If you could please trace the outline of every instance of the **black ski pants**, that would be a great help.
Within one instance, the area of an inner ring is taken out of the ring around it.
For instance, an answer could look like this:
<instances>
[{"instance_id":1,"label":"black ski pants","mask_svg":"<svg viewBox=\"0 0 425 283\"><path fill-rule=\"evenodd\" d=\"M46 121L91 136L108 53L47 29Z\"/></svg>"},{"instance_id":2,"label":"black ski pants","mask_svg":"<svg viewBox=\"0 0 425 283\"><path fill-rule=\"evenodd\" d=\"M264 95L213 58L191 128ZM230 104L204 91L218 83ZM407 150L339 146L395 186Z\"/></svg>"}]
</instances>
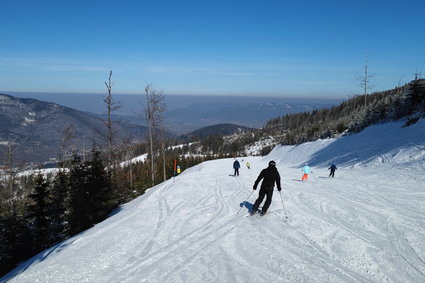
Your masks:
<instances>
[{"instance_id":1,"label":"black ski pants","mask_svg":"<svg viewBox=\"0 0 425 283\"><path fill-rule=\"evenodd\" d=\"M266 200L262 208L262 211L265 213L268 209L271 203L273 194L273 188L261 188L259 192L259 195L253 206L253 210L254 212L257 211L265 196L266 196Z\"/></svg>"},{"instance_id":2,"label":"black ski pants","mask_svg":"<svg viewBox=\"0 0 425 283\"><path fill-rule=\"evenodd\" d=\"M329 176L330 177L334 177L335 172L336 171L331 169Z\"/></svg>"}]
</instances>

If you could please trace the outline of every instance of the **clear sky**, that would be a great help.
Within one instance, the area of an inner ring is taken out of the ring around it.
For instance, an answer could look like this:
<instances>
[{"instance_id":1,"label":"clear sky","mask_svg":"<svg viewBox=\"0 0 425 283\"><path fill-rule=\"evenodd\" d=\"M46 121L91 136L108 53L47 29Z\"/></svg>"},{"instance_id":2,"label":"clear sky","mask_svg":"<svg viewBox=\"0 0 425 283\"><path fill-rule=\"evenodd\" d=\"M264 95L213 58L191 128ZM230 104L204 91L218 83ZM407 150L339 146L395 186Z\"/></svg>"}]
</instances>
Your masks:
<instances>
[{"instance_id":1,"label":"clear sky","mask_svg":"<svg viewBox=\"0 0 425 283\"><path fill-rule=\"evenodd\" d=\"M374 90L384 90L412 80L415 72L421 72L425 78L425 1L359 0L274 1L256 0L131 1L123 0L0 0L0 92L16 91L100 93L107 92L104 83L107 79L109 70L113 71L114 93L142 93L145 85L149 83L168 94L192 94L345 97L363 92L354 79L356 73L362 74L367 56L369 72L373 75Z\"/></svg>"}]
</instances>

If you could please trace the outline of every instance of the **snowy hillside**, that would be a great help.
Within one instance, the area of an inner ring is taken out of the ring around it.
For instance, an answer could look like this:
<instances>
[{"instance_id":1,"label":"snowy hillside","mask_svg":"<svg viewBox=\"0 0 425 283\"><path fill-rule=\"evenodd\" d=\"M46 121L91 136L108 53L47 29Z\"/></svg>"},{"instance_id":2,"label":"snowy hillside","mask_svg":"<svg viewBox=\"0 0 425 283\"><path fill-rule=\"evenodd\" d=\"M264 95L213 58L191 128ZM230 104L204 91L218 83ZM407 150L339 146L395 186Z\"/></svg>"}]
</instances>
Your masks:
<instances>
[{"instance_id":1,"label":"snowy hillside","mask_svg":"<svg viewBox=\"0 0 425 283\"><path fill-rule=\"evenodd\" d=\"M206 162L185 171L179 176L150 189L146 194L125 205L120 211L96 226L34 257L4 277L0 281L21 282L425 282L425 120L411 127L401 128L402 123L392 123L373 126L357 134L337 139L321 140L296 146L277 147L265 158L244 158L239 178L231 176L233 158ZM253 182L261 171L271 159L276 160L282 179L282 194L288 219L286 219L279 192L275 190L273 202L266 217L248 216L248 211L258 194L257 190L251 195ZM301 183L301 166L308 162L314 171L307 182ZM327 178L329 162L337 162L336 178ZM251 169L246 168L245 161L250 161Z\"/></svg>"}]
</instances>

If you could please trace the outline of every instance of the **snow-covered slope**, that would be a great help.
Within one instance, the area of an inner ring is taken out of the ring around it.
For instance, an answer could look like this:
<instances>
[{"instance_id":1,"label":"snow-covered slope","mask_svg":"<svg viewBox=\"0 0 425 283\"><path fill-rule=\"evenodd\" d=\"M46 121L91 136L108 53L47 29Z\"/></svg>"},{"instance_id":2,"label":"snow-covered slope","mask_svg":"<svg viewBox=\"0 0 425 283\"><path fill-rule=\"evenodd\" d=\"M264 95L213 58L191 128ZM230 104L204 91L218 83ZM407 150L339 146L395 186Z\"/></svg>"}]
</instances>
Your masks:
<instances>
[{"instance_id":1,"label":"snow-covered slope","mask_svg":"<svg viewBox=\"0 0 425 283\"><path fill-rule=\"evenodd\" d=\"M179 176L150 189L146 194L125 205L120 211L96 226L34 257L4 277L0 281L21 282L417 282L425 282L425 179L424 175L425 153L425 120L411 127L401 128L402 123L392 123L373 126L360 133L338 139L322 140L301 145L275 148L268 157L244 158L239 177L232 177L232 158L206 162L185 171ZM277 189L267 216L248 216L247 212L257 196L258 191L252 192L252 186L258 174L271 159L275 159L282 178L284 204ZM308 181L302 184L300 166L308 162L314 170ZM335 178L328 178L328 164L335 161L338 167ZM245 161L250 161L251 170L245 167ZM288 216L286 220L283 203Z\"/></svg>"},{"instance_id":2,"label":"snow-covered slope","mask_svg":"<svg viewBox=\"0 0 425 283\"><path fill-rule=\"evenodd\" d=\"M307 163L312 166L326 166L330 163L334 162L340 165L355 167L360 166L369 166L373 165L379 167L384 163L402 164L425 160L425 119L421 119L415 126L403 128L404 121L396 122L392 123L378 124L365 129L359 133L337 139L325 139L294 146L277 147L273 151L277 151L276 158L287 164L299 166L303 163Z\"/></svg>"}]
</instances>

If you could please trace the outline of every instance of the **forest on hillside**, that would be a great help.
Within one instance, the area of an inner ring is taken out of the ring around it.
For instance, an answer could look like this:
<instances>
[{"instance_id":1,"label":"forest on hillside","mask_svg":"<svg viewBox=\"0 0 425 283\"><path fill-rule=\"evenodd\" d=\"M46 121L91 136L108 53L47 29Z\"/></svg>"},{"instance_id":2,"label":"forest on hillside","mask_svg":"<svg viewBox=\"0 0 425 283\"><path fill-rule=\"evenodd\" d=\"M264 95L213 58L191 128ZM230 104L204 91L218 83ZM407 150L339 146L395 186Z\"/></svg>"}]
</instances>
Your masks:
<instances>
[{"instance_id":1,"label":"forest on hillside","mask_svg":"<svg viewBox=\"0 0 425 283\"><path fill-rule=\"evenodd\" d=\"M376 123L407 118L406 126L416 122L425 115L425 79L417 79L403 86L390 90L364 95L355 96L343 102L339 105L326 109L315 110L310 112L291 114L275 118L267 122L263 128L261 135L264 136L271 135L277 137L279 143L286 145L292 145L314 140L332 137L346 132L351 133L358 132L367 127Z\"/></svg>"},{"instance_id":2,"label":"forest on hillside","mask_svg":"<svg viewBox=\"0 0 425 283\"><path fill-rule=\"evenodd\" d=\"M342 134L348 134L358 132L371 125L382 122L402 119L406 119L406 126L414 123L425 116L425 79L415 79L409 83L393 89L365 95L357 95L331 108L319 109L311 111L284 115L270 120L260 129L247 129L237 135L223 136L212 135L201 138L198 145L190 147L193 153L206 152L231 156L242 156L255 144L260 144L261 150L257 154L266 155L276 144L287 145L293 145L315 140L335 137Z\"/></svg>"}]
</instances>

